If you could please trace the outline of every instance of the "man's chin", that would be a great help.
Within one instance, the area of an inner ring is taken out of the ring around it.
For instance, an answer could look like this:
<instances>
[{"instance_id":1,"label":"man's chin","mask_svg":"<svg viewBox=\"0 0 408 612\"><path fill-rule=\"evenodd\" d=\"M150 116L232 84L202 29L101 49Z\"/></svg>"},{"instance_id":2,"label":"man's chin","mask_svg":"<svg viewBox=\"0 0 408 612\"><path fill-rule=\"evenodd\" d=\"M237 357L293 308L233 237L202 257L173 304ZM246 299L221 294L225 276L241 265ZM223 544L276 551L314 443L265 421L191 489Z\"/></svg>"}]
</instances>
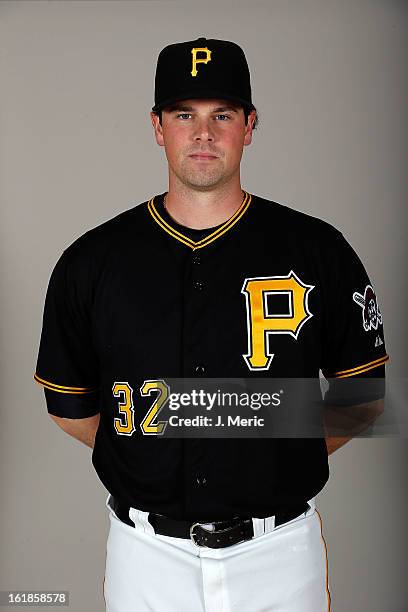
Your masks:
<instances>
[{"instance_id":1,"label":"man's chin","mask_svg":"<svg viewBox=\"0 0 408 612\"><path fill-rule=\"evenodd\" d=\"M188 175L185 179L186 184L197 189L208 190L214 188L222 182L222 176L210 176L212 177L200 175L199 176L195 175Z\"/></svg>"}]
</instances>

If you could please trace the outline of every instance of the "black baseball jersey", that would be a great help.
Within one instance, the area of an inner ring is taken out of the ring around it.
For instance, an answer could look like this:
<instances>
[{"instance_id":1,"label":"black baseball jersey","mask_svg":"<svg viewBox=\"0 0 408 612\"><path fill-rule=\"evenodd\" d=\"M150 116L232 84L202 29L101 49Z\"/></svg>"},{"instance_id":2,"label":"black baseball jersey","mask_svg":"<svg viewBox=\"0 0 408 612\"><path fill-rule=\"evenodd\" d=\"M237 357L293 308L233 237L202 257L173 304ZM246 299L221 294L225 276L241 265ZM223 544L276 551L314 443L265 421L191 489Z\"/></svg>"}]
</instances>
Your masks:
<instances>
[{"instance_id":1,"label":"black baseball jersey","mask_svg":"<svg viewBox=\"0 0 408 612\"><path fill-rule=\"evenodd\" d=\"M319 378L319 369L326 378L385 375L386 352L382 317L373 286L360 259L340 231L326 221L244 191L241 206L224 224L204 230L187 228L175 222L162 205L165 192L122 213L81 235L62 252L51 274L46 296L35 380L44 386L48 412L59 417L82 418L101 413L91 460L100 479L113 496L134 507L182 519L209 521L240 515L265 517L288 505L313 498L322 489L330 475L325 438L296 439L200 438L161 439L145 433L141 424L152 402L152 381L174 378L206 377L211 378L290 377Z\"/></svg>"}]
</instances>

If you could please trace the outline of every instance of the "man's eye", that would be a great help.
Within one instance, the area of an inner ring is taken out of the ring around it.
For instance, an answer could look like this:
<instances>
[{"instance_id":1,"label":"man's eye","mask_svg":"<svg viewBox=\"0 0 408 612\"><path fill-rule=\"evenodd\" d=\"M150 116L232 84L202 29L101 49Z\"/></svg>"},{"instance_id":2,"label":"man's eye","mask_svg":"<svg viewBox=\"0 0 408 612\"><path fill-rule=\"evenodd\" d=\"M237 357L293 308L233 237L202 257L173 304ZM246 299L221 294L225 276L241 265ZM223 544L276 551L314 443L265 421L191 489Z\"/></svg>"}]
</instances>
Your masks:
<instances>
[{"instance_id":1,"label":"man's eye","mask_svg":"<svg viewBox=\"0 0 408 612\"><path fill-rule=\"evenodd\" d=\"M176 115L176 118L190 116L192 115L189 113L180 113ZM223 114L219 114L215 116L218 117L223 117L227 119L229 119L231 118L227 115Z\"/></svg>"}]
</instances>

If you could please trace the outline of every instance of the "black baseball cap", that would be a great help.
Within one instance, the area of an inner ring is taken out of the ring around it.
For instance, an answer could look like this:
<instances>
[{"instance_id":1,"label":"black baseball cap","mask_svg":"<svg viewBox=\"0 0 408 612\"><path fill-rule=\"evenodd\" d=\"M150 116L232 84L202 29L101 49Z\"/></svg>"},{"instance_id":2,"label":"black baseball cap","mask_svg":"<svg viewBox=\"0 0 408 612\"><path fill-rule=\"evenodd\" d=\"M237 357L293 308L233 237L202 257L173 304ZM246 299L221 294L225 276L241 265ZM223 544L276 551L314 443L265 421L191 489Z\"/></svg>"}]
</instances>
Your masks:
<instances>
[{"instance_id":1,"label":"black baseball cap","mask_svg":"<svg viewBox=\"0 0 408 612\"><path fill-rule=\"evenodd\" d=\"M184 99L195 98L217 98L230 100L245 107L249 110L256 109L252 103L249 67L244 52L239 45L231 41L212 39L202 37L192 41L170 44L161 50L158 57L155 78L155 104L151 110L157 112L168 105Z\"/></svg>"}]
</instances>

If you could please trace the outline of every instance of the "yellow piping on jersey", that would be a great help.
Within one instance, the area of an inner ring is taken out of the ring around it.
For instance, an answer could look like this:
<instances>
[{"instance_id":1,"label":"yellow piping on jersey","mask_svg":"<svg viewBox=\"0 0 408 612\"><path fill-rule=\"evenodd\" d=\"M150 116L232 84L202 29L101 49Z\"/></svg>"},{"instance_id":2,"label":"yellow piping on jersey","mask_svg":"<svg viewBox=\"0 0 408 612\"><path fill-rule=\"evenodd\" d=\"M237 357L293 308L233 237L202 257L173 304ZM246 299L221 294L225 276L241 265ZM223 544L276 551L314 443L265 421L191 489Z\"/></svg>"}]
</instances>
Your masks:
<instances>
[{"instance_id":1,"label":"yellow piping on jersey","mask_svg":"<svg viewBox=\"0 0 408 612\"><path fill-rule=\"evenodd\" d=\"M320 524L321 537L323 541L325 549L326 565L326 590L328 601L328 605L327 612L330 612L331 608L331 596L328 583L328 562L327 547L325 539L323 535L322 519L321 518L320 514L316 508L315 510L318 516Z\"/></svg>"},{"instance_id":2,"label":"yellow piping on jersey","mask_svg":"<svg viewBox=\"0 0 408 612\"><path fill-rule=\"evenodd\" d=\"M58 385L51 382L45 380L41 378L35 373L34 376L34 380L41 385L51 390L63 393L80 394L84 394L92 392L98 388L84 387L73 387Z\"/></svg>"},{"instance_id":3,"label":"yellow piping on jersey","mask_svg":"<svg viewBox=\"0 0 408 612\"><path fill-rule=\"evenodd\" d=\"M148 209L154 220L169 234L187 246L194 250L204 247L218 238L231 228L242 216L248 208L252 200L252 195L243 190L245 195L243 200L240 206L233 216L230 218L216 230L203 239L196 242L178 231L170 225L161 217L154 204L154 196L148 203Z\"/></svg>"},{"instance_id":4,"label":"yellow piping on jersey","mask_svg":"<svg viewBox=\"0 0 408 612\"><path fill-rule=\"evenodd\" d=\"M347 370L339 371L327 376L327 378L333 377L336 378L341 378L354 376L356 375L372 369L381 365L390 359L389 355L385 355L384 357L378 359Z\"/></svg>"}]
</instances>

